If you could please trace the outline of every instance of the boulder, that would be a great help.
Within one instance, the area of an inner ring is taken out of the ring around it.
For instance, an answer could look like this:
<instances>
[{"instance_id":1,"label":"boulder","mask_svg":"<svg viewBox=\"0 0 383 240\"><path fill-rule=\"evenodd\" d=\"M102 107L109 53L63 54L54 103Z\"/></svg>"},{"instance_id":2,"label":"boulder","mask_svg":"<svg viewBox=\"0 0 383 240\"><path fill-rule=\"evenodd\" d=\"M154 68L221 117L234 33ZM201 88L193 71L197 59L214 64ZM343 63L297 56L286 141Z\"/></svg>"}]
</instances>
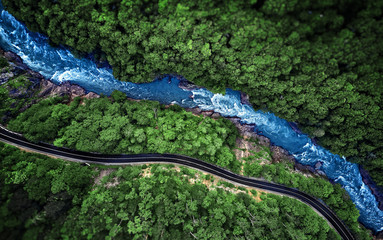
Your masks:
<instances>
[{"instance_id":1,"label":"boulder","mask_svg":"<svg viewBox=\"0 0 383 240\"><path fill-rule=\"evenodd\" d=\"M14 77L14 73L12 72L8 72L4 73L1 73L0 76L0 85L1 85L7 82L10 78Z\"/></svg>"},{"instance_id":2,"label":"boulder","mask_svg":"<svg viewBox=\"0 0 383 240\"><path fill-rule=\"evenodd\" d=\"M284 149L280 147L274 145L270 147L272 159L273 162L276 163L281 162L281 161L286 159L289 155L287 151Z\"/></svg>"},{"instance_id":3,"label":"boulder","mask_svg":"<svg viewBox=\"0 0 383 240\"><path fill-rule=\"evenodd\" d=\"M40 86L41 86L41 90L38 96L40 97L55 96L68 96L72 99L76 97L80 97L85 95L85 90L81 87L77 85L73 84L73 85L68 82L65 82L60 85L57 85L50 81L46 79L42 80Z\"/></svg>"},{"instance_id":4,"label":"boulder","mask_svg":"<svg viewBox=\"0 0 383 240\"><path fill-rule=\"evenodd\" d=\"M209 117L215 112L211 110L209 111L202 111L201 114L207 117Z\"/></svg>"},{"instance_id":5,"label":"boulder","mask_svg":"<svg viewBox=\"0 0 383 240\"><path fill-rule=\"evenodd\" d=\"M85 89L77 85L71 85L70 92L71 97L72 99L76 97L80 97L85 95Z\"/></svg>"},{"instance_id":6,"label":"boulder","mask_svg":"<svg viewBox=\"0 0 383 240\"><path fill-rule=\"evenodd\" d=\"M28 72L33 78L41 80L45 78L39 73L34 71L33 71L29 69L28 68Z\"/></svg>"},{"instance_id":7,"label":"boulder","mask_svg":"<svg viewBox=\"0 0 383 240\"><path fill-rule=\"evenodd\" d=\"M321 170L316 170L316 172L314 172L325 177L327 177L327 175L325 174L326 173Z\"/></svg>"},{"instance_id":8,"label":"boulder","mask_svg":"<svg viewBox=\"0 0 383 240\"><path fill-rule=\"evenodd\" d=\"M93 92L90 92L88 93L84 96L82 97L88 99L94 98L98 98L101 96Z\"/></svg>"},{"instance_id":9,"label":"boulder","mask_svg":"<svg viewBox=\"0 0 383 240\"><path fill-rule=\"evenodd\" d=\"M242 92L240 93L241 103L244 104L251 105L249 99L249 95L246 94Z\"/></svg>"},{"instance_id":10,"label":"boulder","mask_svg":"<svg viewBox=\"0 0 383 240\"><path fill-rule=\"evenodd\" d=\"M216 112L214 112L211 116L212 118L217 119L221 117L221 114L220 114Z\"/></svg>"},{"instance_id":11,"label":"boulder","mask_svg":"<svg viewBox=\"0 0 383 240\"><path fill-rule=\"evenodd\" d=\"M23 63L23 60L16 54L12 52L4 52L4 57L9 61L14 63L20 70L24 70L25 71L29 69L27 65Z\"/></svg>"},{"instance_id":12,"label":"boulder","mask_svg":"<svg viewBox=\"0 0 383 240\"><path fill-rule=\"evenodd\" d=\"M315 165L315 169L320 169L320 167L324 164L322 162L318 161Z\"/></svg>"},{"instance_id":13,"label":"boulder","mask_svg":"<svg viewBox=\"0 0 383 240\"><path fill-rule=\"evenodd\" d=\"M186 111L191 112L196 115L200 115L202 111L200 108L196 107L194 108L185 108Z\"/></svg>"},{"instance_id":14,"label":"boulder","mask_svg":"<svg viewBox=\"0 0 383 240\"><path fill-rule=\"evenodd\" d=\"M40 83L41 90L38 96L39 97L47 96L51 94L52 90L58 85L56 85L52 82L45 79L43 79Z\"/></svg>"},{"instance_id":15,"label":"boulder","mask_svg":"<svg viewBox=\"0 0 383 240\"><path fill-rule=\"evenodd\" d=\"M304 172L316 173L315 169L312 167L308 165L304 165L300 163L297 162L296 161L294 166L296 170Z\"/></svg>"},{"instance_id":16,"label":"boulder","mask_svg":"<svg viewBox=\"0 0 383 240\"><path fill-rule=\"evenodd\" d=\"M191 91L189 90L192 90L198 88L198 86L184 79L182 79L178 77L177 77L180 81L178 86L183 89Z\"/></svg>"}]
</instances>

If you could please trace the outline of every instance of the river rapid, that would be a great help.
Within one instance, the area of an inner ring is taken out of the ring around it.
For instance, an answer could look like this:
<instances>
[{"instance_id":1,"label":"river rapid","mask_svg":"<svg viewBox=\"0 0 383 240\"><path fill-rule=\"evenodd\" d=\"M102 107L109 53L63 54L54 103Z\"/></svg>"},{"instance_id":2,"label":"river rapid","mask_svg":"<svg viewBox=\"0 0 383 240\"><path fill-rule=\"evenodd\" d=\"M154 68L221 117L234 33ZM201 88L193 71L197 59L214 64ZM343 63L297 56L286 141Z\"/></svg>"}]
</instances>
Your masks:
<instances>
[{"instance_id":1,"label":"river rapid","mask_svg":"<svg viewBox=\"0 0 383 240\"><path fill-rule=\"evenodd\" d=\"M345 158L331 153L322 147L317 145L306 135L295 131L287 121L277 117L272 113L257 111L247 104L242 104L239 92L228 89L225 95L213 93L203 88L188 90L179 87L179 80L174 77L166 77L162 79L158 79L150 83L138 84L127 82L121 82L113 77L112 69L106 68L98 68L94 62L88 59L78 59L73 56L70 51L64 48L53 48L48 43L48 38L40 34L28 31L24 25L19 22L10 14L4 10L0 0L0 45L4 50L14 52L22 58L25 64L33 70L40 73L45 77L57 84L67 81L79 85L87 90L100 94L110 95L114 89L124 92L129 98L155 100L165 104L173 103L187 108L198 107L204 110L212 110L226 117L239 117L242 123L255 124L255 131L260 134L270 139L272 143L285 149L296 158L299 163L306 165L315 166L318 162L322 163L319 170L323 171L331 180L342 185L348 193L358 209L360 213L359 221L376 232L383 231L383 212L378 208L378 204L370 189L364 184L357 164L348 162Z\"/></svg>"}]
</instances>

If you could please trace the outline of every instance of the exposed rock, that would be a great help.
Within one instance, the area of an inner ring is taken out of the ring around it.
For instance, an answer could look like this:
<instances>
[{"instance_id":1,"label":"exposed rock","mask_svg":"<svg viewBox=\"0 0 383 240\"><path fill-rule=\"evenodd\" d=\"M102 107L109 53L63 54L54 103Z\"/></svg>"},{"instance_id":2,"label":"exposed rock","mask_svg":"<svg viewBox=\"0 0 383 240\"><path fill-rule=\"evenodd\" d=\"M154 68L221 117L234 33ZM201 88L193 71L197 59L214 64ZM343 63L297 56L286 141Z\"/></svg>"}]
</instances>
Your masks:
<instances>
[{"instance_id":1,"label":"exposed rock","mask_svg":"<svg viewBox=\"0 0 383 240\"><path fill-rule=\"evenodd\" d=\"M86 93L85 89L75 84L70 84L69 82L65 82L60 85L57 85L50 81L45 79L44 78L41 82L40 87L41 85L41 90L38 96L41 97L63 96L69 96L72 101L75 97L84 97L89 99L90 98L99 97L99 95L92 92Z\"/></svg>"},{"instance_id":2,"label":"exposed rock","mask_svg":"<svg viewBox=\"0 0 383 240\"><path fill-rule=\"evenodd\" d=\"M240 94L241 99L241 103L244 104L251 105L249 99L249 95L246 94L242 92Z\"/></svg>"},{"instance_id":3,"label":"exposed rock","mask_svg":"<svg viewBox=\"0 0 383 240\"><path fill-rule=\"evenodd\" d=\"M315 169L317 169L317 170L324 164L322 162L318 161L315 165Z\"/></svg>"},{"instance_id":4,"label":"exposed rock","mask_svg":"<svg viewBox=\"0 0 383 240\"><path fill-rule=\"evenodd\" d=\"M293 122L288 122L288 123L293 130L299 134L302 134L301 130L299 128L297 123Z\"/></svg>"},{"instance_id":5,"label":"exposed rock","mask_svg":"<svg viewBox=\"0 0 383 240\"><path fill-rule=\"evenodd\" d=\"M27 65L23 63L23 60L16 54L12 52L5 52L2 50L1 49L0 53L2 53L5 58L9 61L14 63L20 69L26 70L25 71L29 69Z\"/></svg>"},{"instance_id":6,"label":"exposed rock","mask_svg":"<svg viewBox=\"0 0 383 240\"><path fill-rule=\"evenodd\" d=\"M276 163L281 162L282 160L291 159L292 161L291 157L286 150L280 147L273 145L270 148L273 162Z\"/></svg>"},{"instance_id":7,"label":"exposed rock","mask_svg":"<svg viewBox=\"0 0 383 240\"><path fill-rule=\"evenodd\" d=\"M218 113L217 113L212 110L206 111L204 111L197 107L193 108L184 108L186 112L191 112L195 115L202 115L206 117L210 117L216 119L217 119L222 116Z\"/></svg>"},{"instance_id":8,"label":"exposed rock","mask_svg":"<svg viewBox=\"0 0 383 240\"><path fill-rule=\"evenodd\" d=\"M197 108L185 108L186 111L191 112L196 115L200 115L202 111L200 108L196 107Z\"/></svg>"},{"instance_id":9,"label":"exposed rock","mask_svg":"<svg viewBox=\"0 0 383 240\"><path fill-rule=\"evenodd\" d=\"M209 111L202 111L201 114L207 117L209 117L215 112L211 110Z\"/></svg>"},{"instance_id":10,"label":"exposed rock","mask_svg":"<svg viewBox=\"0 0 383 240\"><path fill-rule=\"evenodd\" d=\"M178 86L183 89L191 91L191 90L199 88L198 86L184 79L177 76L174 77L178 77L176 78L180 79L179 85Z\"/></svg>"},{"instance_id":11,"label":"exposed rock","mask_svg":"<svg viewBox=\"0 0 383 240\"><path fill-rule=\"evenodd\" d=\"M24 106L18 111L23 112L26 110L34 104L37 103L37 100L32 100L32 102Z\"/></svg>"},{"instance_id":12,"label":"exposed rock","mask_svg":"<svg viewBox=\"0 0 383 240\"><path fill-rule=\"evenodd\" d=\"M9 96L13 98L22 98L22 97L27 95L28 93L29 92L25 89L24 89L18 88L20 89L13 89L9 91Z\"/></svg>"},{"instance_id":13,"label":"exposed rock","mask_svg":"<svg viewBox=\"0 0 383 240\"><path fill-rule=\"evenodd\" d=\"M216 112L214 112L211 116L212 118L217 119L221 117L221 114L220 114Z\"/></svg>"},{"instance_id":14,"label":"exposed rock","mask_svg":"<svg viewBox=\"0 0 383 240\"><path fill-rule=\"evenodd\" d=\"M280 162L283 160L288 160L292 162L295 162L293 157L284 149L280 147L271 144L269 139L261 135L257 134L254 130L255 125L241 124L239 118L228 118L236 127L239 131L240 135L246 140L247 139L253 139L263 146L270 147L271 153L272 158L273 162Z\"/></svg>"},{"instance_id":15,"label":"exposed rock","mask_svg":"<svg viewBox=\"0 0 383 240\"><path fill-rule=\"evenodd\" d=\"M326 173L321 170L316 170L316 172L315 173L325 177L327 178L327 175L325 174Z\"/></svg>"},{"instance_id":16,"label":"exposed rock","mask_svg":"<svg viewBox=\"0 0 383 240\"><path fill-rule=\"evenodd\" d=\"M77 85L72 85L71 93L71 97L73 98L81 96L84 96L86 92L84 89Z\"/></svg>"},{"instance_id":17,"label":"exposed rock","mask_svg":"<svg viewBox=\"0 0 383 240\"><path fill-rule=\"evenodd\" d=\"M7 82L10 78L14 77L14 73L12 72L8 72L4 73L1 73L0 76L0 85L1 85Z\"/></svg>"},{"instance_id":18,"label":"exposed rock","mask_svg":"<svg viewBox=\"0 0 383 240\"><path fill-rule=\"evenodd\" d=\"M127 97L127 98L129 101L133 101L138 102L142 100L136 99L135 99ZM174 104L169 104L172 105Z\"/></svg>"},{"instance_id":19,"label":"exposed rock","mask_svg":"<svg viewBox=\"0 0 383 240\"><path fill-rule=\"evenodd\" d=\"M218 113L213 111L214 110L204 111L197 107L194 108L185 108L185 111L190 112L191 112L195 115L202 115L206 117L210 117L214 119L217 119L221 117L222 116Z\"/></svg>"},{"instance_id":20,"label":"exposed rock","mask_svg":"<svg viewBox=\"0 0 383 240\"><path fill-rule=\"evenodd\" d=\"M69 82L65 82L59 85L54 85L54 86L51 91L49 95L52 96L61 96L70 95L71 91L71 84Z\"/></svg>"},{"instance_id":21,"label":"exposed rock","mask_svg":"<svg viewBox=\"0 0 383 240\"><path fill-rule=\"evenodd\" d=\"M52 91L55 86L56 86L53 82L43 79L40 84L41 88L41 90L39 94L38 93L38 97L41 97L49 95Z\"/></svg>"},{"instance_id":22,"label":"exposed rock","mask_svg":"<svg viewBox=\"0 0 383 240\"><path fill-rule=\"evenodd\" d=\"M83 97L87 99L95 98L99 98L101 96L93 92L90 92L88 93L84 96Z\"/></svg>"},{"instance_id":23,"label":"exposed rock","mask_svg":"<svg viewBox=\"0 0 383 240\"><path fill-rule=\"evenodd\" d=\"M312 166L306 165L300 164L302 163L295 162L294 166L296 170L308 173L314 173L316 172L314 168Z\"/></svg>"},{"instance_id":24,"label":"exposed rock","mask_svg":"<svg viewBox=\"0 0 383 240\"><path fill-rule=\"evenodd\" d=\"M294 166L296 170L303 172L307 174L308 173L312 175L319 175L324 177L327 178L327 175L323 171L318 169L317 167L318 163L316 164L315 168L309 165L304 165L299 163L294 160ZM321 162L320 164L322 164Z\"/></svg>"},{"instance_id":25,"label":"exposed rock","mask_svg":"<svg viewBox=\"0 0 383 240\"><path fill-rule=\"evenodd\" d=\"M252 152L258 152L263 151L263 148L258 145L252 141L246 140L242 138L237 138L236 141L236 148L233 150L235 154L237 160L241 161L243 159L241 158L245 158L254 155ZM258 158L258 160L262 160L261 165L267 163L267 162L270 163L269 159L265 158Z\"/></svg>"},{"instance_id":26,"label":"exposed rock","mask_svg":"<svg viewBox=\"0 0 383 240\"><path fill-rule=\"evenodd\" d=\"M49 91L49 96L64 96L66 95L70 97L70 99L72 99L76 97L85 95L85 90L79 86L77 85L73 85L68 82L65 82L60 85L53 85L53 88L49 87L50 93Z\"/></svg>"},{"instance_id":27,"label":"exposed rock","mask_svg":"<svg viewBox=\"0 0 383 240\"><path fill-rule=\"evenodd\" d=\"M249 139L252 138L258 141L261 145L266 146L270 146L270 141L269 139L254 132L254 129L255 125L243 124L240 123L240 118L236 118L230 117L232 118L226 118L228 119L234 124L239 131L240 135L244 137L245 139Z\"/></svg>"},{"instance_id":28,"label":"exposed rock","mask_svg":"<svg viewBox=\"0 0 383 240\"><path fill-rule=\"evenodd\" d=\"M243 124L240 123L240 118L236 117L230 117L226 119L230 120L237 128L238 128L241 133L244 132L253 131L254 127L253 125Z\"/></svg>"}]
</instances>

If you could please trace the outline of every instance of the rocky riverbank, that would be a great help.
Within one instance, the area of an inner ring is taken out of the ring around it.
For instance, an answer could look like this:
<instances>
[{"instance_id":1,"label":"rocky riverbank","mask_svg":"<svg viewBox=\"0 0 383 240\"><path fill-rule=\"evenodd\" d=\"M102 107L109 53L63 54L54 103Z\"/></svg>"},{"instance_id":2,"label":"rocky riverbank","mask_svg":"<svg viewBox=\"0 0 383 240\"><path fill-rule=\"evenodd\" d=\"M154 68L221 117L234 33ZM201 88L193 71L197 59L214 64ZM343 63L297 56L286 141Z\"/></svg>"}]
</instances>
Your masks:
<instances>
[{"instance_id":1,"label":"rocky riverbank","mask_svg":"<svg viewBox=\"0 0 383 240\"><path fill-rule=\"evenodd\" d=\"M327 178L325 173L319 169L323 163L319 161L314 167L304 165L299 163L290 155L282 148L272 145L268 139L254 132L254 126L239 123L239 118L228 118L233 122L240 131L242 136L246 136L251 137L260 141L263 145L271 148L273 159L273 161L279 161L282 159L287 160L293 162L296 170L304 174L311 174L320 175ZM373 181L366 170L359 166L363 182L368 186L378 202L379 207L383 212L383 189L378 187ZM199 87L181 78L180 87L187 90L191 90ZM202 111L197 108L192 110L193 113L200 114L207 116L215 117L220 114L210 111ZM249 99L248 95L241 92L241 103L251 105ZM297 124L293 123L290 123L291 127L297 132L302 134L302 133ZM314 138L311 138L312 142L317 145L317 140Z\"/></svg>"},{"instance_id":2,"label":"rocky riverbank","mask_svg":"<svg viewBox=\"0 0 383 240\"><path fill-rule=\"evenodd\" d=\"M294 164L295 171L308 176L319 175L326 176L323 172L317 169L310 166L305 166L295 161L294 157L291 155L284 149L278 146L273 145L268 138L265 137L254 132L254 125L244 124L240 124L240 118L227 117L231 122L235 125L239 132L241 137L237 139L237 148L244 148L248 152L254 150L253 144L249 144L248 140L255 140L260 145L270 148L271 153L272 163L276 163L280 162L287 161ZM222 116L218 113L213 111L204 111L197 107L195 108L187 108L184 110L191 112L196 115L202 115L207 117L218 118ZM236 151L237 159L239 160L243 157L247 157L247 155L243 156L239 155ZM243 153L241 150L239 153Z\"/></svg>"},{"instance_id":3,"label":"rocky riverbank","mask_svg":"<svg viewBox=\"0 0 383 240\"><path fill-rule=\"evenodd\" d=\"M32 83L27 90L23 89L12 89L12 97L21 98L31 97L35 94L37 94L38 99L48 98L54 96L68 96L72 101L75 97L79 97L90 98L99 97L99 95L92 92L88 92L80 86L67 82L57 85L50 81L46 79L40 74L31 70L27 65L25 65L20 57L12 52L7 52L0 48L0 56L4 57L9 63L9 65L6 70L6 71L0 74L0 84L4 84L8 81L14 78L19 76L23 76ZM27 109L27 106L23 108ZM35 100L32 104L36 102Z\"/></svg>"}]
</instances>

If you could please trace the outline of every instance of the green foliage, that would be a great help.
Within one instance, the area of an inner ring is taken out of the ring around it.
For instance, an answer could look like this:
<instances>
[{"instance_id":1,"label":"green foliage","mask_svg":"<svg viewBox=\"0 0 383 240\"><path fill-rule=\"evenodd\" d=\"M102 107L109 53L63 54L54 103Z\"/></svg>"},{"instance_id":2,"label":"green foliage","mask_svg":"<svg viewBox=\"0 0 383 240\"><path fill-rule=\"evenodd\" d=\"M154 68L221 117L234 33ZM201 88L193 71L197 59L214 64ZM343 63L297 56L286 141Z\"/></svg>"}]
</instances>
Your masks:
<instances>
[{"instance_id":1,"label":"green foliage","mask_svg":"<svg viewBox=\"0 0 383 240\"><path fill-rule=\"evenodd\" d=\"M150 177L139 177L144 166L140 166L120 168L103 178L99 184L93 185L95 173L91 168L50 158L36 154L26 153L0 142L0 187L0 216L4 221L0 221L0 233L4 238L21 239L55 239L59 238L70 239L139 239L143 238L158 239L192 239L196 237L200 239L262 238L277 239L287 239L297 235L301 239L329 239L330 235L336 239L341 238L330 228L326 221L305 204L293 199L270 194L263 196L261 202L256 202L245 194L235 194L219 189L209 191L207 187L199 183L191 184L180 179L183 173L178 173L169 166L152 165Z\"/></svg>"},{"instance_id":2,"label":"green foliage","mask_svg":"<svg viewBox=\"0 0 383 240\"><path fill-rule=\"evenodd\" d=\"M32 140L39 141L54 141L55 145L78 149L84 151L107 153L171 153L182 154L196 157L236 171L240 169L241 163L236 160L233 151L238 133L233 124L227 120L223 118L217 120L196 116L177 106L165 107L156 102L146 101L124 101L103 97L84 101L85 104L80 104L79 99L69 105L61 104L59 99L48 99L34 105L8 124L12 130L19 131ZM254 152L254 156L245 159L244 174L257 177L262 176L267 180L276 182L299 189L323 200L345 221L355 233L363 237L369 237L359 226L357 220L359 213L350 199L346 199L347 195L338 185L334 186L326 180L319 178L308 178L299 174L291 174L288 165L281 164L261 165L255 159L261 158L271 160L270 149L264 147L258 152ZM58 178L51 189L54 194L64 188L66 178ZM61 130L49 131L43 126L47 122L53 124L60 124ZM189 169L183 168L182 173L188 175L192 174ZM230 183L223 182L222 184L228 187L233 187ZM24 179L22 175L15 179Z\"/></svg>"},{"instance_id":3,"label":"green foliage","mask_svg":"<svg viewBox=\"0 0 383 240\"><path fill-rule=\"evenodd\" d=\"M7 67L8 65L9 67L9 64L7 60L3 57L0 57L0 69L3 68Z\"/></svg>"},{"instance_id":4,"label":"green foliage","mask_svg":"<svg viewBox=\"0 0 383 240\"><path fill-rule=\"evenodd\" d=\"M0 219L0 233L3 238L8 239L31 239L35 239L40 238L45 235L45 231L49 231L55 223L59 225L65 220L68 210L77 204L82 202L82 199L90 189L91 185L90 180L94 174L93 170L81 166L77 163L71 163L53 159L41 155L22 152L16 148L0 142L0 210Z\"/></svg>"},{"instance_id":5,"label":"green foliage","mask_svg":"<svg viewBox=\"0 0 383 240\"><path fill-rule=\"evenodd\" d=\"M24 133L26 138L32 141L51 141L56 137L59 130L61 128L68 124L71 117L74 114L73 107L63 104L56 104L62 100L61 98L55 98L51 99L43 100L37 104L33 105L26 111L21 114L14 120L9 123L9 128L15 131Z\"/></svg>"},{"instance_id":6,"label":"green foliage","mask_svg":"<svg viewBox=\"0 0 383 240\"><path fill-rule=\"evenodd\" d=\"M244 174L248 176L257 177L262 177L269 181L271 181L291 187L296 188L324 201L347 225L358 239L371 239L369 232L365 228L361 228L359 222L358 223L359 212L349 197L346 191L338 184L333 185L328 181L322 178L316 177L307 177L301 174L293 173L292 165L284 163L278 163L270 165L262 165L252 162L246 162L244 168Z\"/></svg>"},{"instance_id":7,"label":"green foliage","mask_svg":"<svg viewBox=\"0 0 383 240\"><path fill-rule=\"evenodd\" d=\"M32 84L27 78L25 75L19 75L7 82L7 85L12 89L20 89L21 87L25 89L26 89Z\"/></svg>"},{"instance_id":8,"label":"green foliage","mask_svg":"<svg viewBox=\"0 0 383 240\"><path fill-rule=\"evenodd\" d=\"M239 165L232 150L235 144L235 140L238 135L238 131L228 120L221 118L216 120L195 116L181 108L172 106L168 109L156 102L144 101L138 102L126 100L126 96L116 91L112 95L112 100L105 97L87 100L83 106L73 101L70 106L59 103L60 99L48 99L35 104L9 123L8 127L12 130L23 133L30 141L54 141L55 145L77 149L82 151L106 153L129 153L133 154L144 153L177 153L197 157L230 169L238 170Z\"/></svg>"},{"instance_id":9,"label":"green foliage","mask_svg":"<svg viewBox=\"0 0 383 240\"><path fill-rule=\"evenodd\" d=\"M79 167L79 164L70 163L59 160L55 160L36 154L31 154L19 151L5 144L1 144L1 166L2 180L7 184L22 184L30 199L44 203L49 195L49 193L56 194L64 191L73 197L80 198L83 193L84 188L89 184L89 177L93 174L89 169Z\"/></svg>"},{"instance_id":10,"label":"green foliage","mask_svg":"<svg viewBox=\"0 0 383 240\"><path fill-rule=\"evenodd\" d=\"M192 185L180 180L175 171L170 171L157 167L151 170L152 177L138 178L139 173L131 167L126 167L111 174L104 182L105 184L118 176L119 185L113 187L97 186L84 201L82 205L71 210L71 214L61 229L61 233L67 238L90 238L99 237L107 239L114 238L121 239L125 238L134 239L146 238L153 239L221 239L244 238L257 239L261 238L280 239L287 239L295 235L302 239L326 239L328 234L334 234L326 223L313 211L305 205L293 199L268 194L263 201L258 203L251 199L248 195L242 194L235 195L220 189L209 191L206 186L198 183ZM279 227L282 222L287 227Z\"/></svg>"},{"instance_id":11,"label":"green foliage","mask_svg":"<svg viewBox=\"0 0 383 240\"><path fill-rule=\"evenodd\" d=\"M120 91L114 90L111 95L112 99L117 102L122 102L126 100L126 95Z\"/></svg>"},{"instance_id":12,"label":"green foliage","mask_svg":"<svg viewBox=\"0 0 383 240\"><path fill-rule=\"evenodd\" d=\"M254 107L269 110L281 117L298 123L304 131L319 139L320 144L337 154L352 158L366 167L378 183L383 186L383 182L379 174L382 170L383 128L382 82L383 62L381 57L383 50L382 42L375 40L383 37L382 1L361 1L348 0L320 1L297 0L289 1L278 0L256 1L209 1L205 0L187 1L164 0L158 1L90 1L86 0L46 1L35 2L31 0L17 1L3 0L4 6L17 18L25 22L30 29L43 32L49 36L52 44L65 44L79 52L94 52L112 65L114 75L122 81L143 82L151 81L155 75L166 73L176 73L197 84L221 93L227 87L247 93Z\"/></svg>"},{"instance_id":13,"label":"green foliage","mask_svg":"<svg viewBox=\"0 0 383 240\"><path fill-rule=\"evenodd\" d=\"M176 1L170 0L154 2L142 1L38 1L18 1L2 0L5 7L19 19L23 20L30 29L46 33L54 44L66 44L79 52L101 51L100 57L106 58L113 67L115 76L120 79L136 82L150 81L156 74L176 72L197 84L221 92L228 87L248 93L253 107L269 110L290 121L297 121L304 131L319 139L320 144L365 166L378 184L383 185L383 160L382 68L382 42L375 39L382 39L382 3L378 1L287 1L274 0L260 1ZM175 151L174 147L178 139L177 125L152 125L162 120L155 111L133 111L129 116L129 125L124 116L109 113L124 111L116 95L114 107L108 112L102 100L89 111L94 111L89 118L85 117L86 111L73 123L67 119L50 105L46 105L47 110L37 109L36 121L46 123L49 128L45 128L23 123L28 118L33 118L32 113L23 120L21 116L11 127L26 134L31 140L56 139L55 144L108 152L128 151L133 153L152 150L158 152ZM209 142L209 126L197 127L199 134L188 131L183 140L188 139L197 145L181 145L185 152L192 151L197 156L224 166L230 165L230 152L226 146L204 148ZM257 177L261 173L266 179L279 181L296 187L299 181L303 190L309 185L302 180L292 180L283 175L278 166L263 167L251 163L246 170ZM355 212L343 210L338 214L351 223L355 223ZM9 103L7 90L0 88L1 109ZM82 128L86 135L76 139L76 127ZM344 199L338 196L328 200L335 206ZM74 135L55 131L55 127L64 127ZM227 144L234 141L231 133L225 140ZM119 117L117 123L112 122L111 116ZM172 122L177 122L169 116L161 116ZM312 194L318 194L318 188L312 188ZM223 157L212 160L213 155ZM98 125L91 127L94 120Z\"/></svg>"},{"instance_id":14,"label":"green foliage","mask_svg":"<svg viewBox=\"0 0 383 240\"><path fill-rule=\"evenodd\" d=\"M6 68L1 70L2 73L11 75L7 81L0 85L0 122L4 124L11 118L17 116L20 110L35 100L38 91L32 88L32 82L28 80L29 75L25 74L25 71L19 71L11 72L15 75L13 77L8 68ZM4 59L9 66L8 61L4 58L0 56L0 59Z\"/></svg>"}]
</instances>

